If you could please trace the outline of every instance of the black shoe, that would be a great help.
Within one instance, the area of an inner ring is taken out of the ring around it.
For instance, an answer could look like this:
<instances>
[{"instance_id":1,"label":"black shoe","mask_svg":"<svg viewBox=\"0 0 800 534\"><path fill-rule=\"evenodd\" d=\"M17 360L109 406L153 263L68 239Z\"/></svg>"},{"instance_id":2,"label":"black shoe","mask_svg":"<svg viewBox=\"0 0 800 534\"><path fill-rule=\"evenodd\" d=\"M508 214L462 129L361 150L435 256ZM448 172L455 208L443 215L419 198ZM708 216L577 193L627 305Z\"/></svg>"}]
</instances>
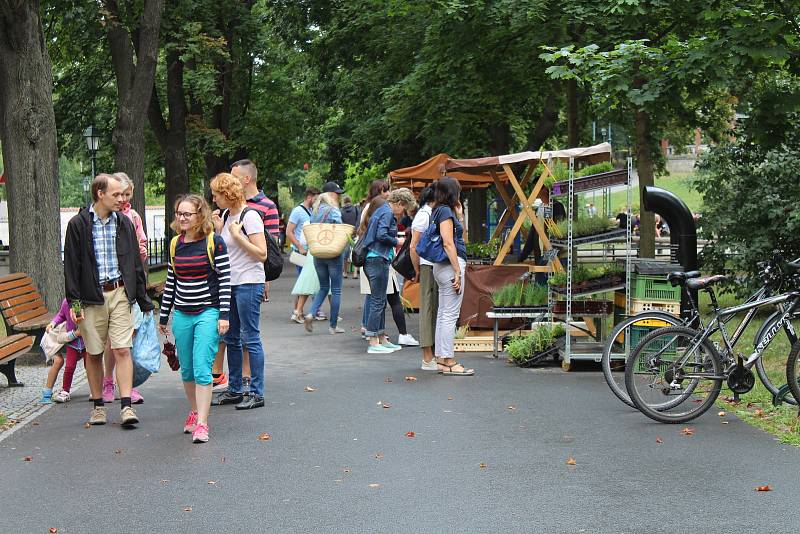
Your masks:
<instances>
[{"instance_id":1,"label":"black shoe","mask_svg":"<svg viewBox=\"0 0 800 534\"><path fill-rule=\"evenodd\" d=\"M235 406L235 410L247 410L262 407L264 407L264 399L254 394L251 394L243 399L240 403Z\"/></svg>"},{"instance_id":2,"label":"black shoe","mask_svg":"<svg viewBox=\"0 0 800 534\"><path fill-rule=\"evenodd\" d=\"M250 392L251 378L247 377L243 377L242 382L243 396L247 397L251 394Z\"/></svg>"},{"instance_id":3,"label":"black shoe","mask_svg":"<svg viewBox=\"0 0 800 534\"><path fill-rule=\"evenodd\" d=\"M237 404L242 402L243 396L241 393L234 393L229 391L225 391L212 398L211 405L215 406L233 404Z\"/></svg>"}]
</instances>

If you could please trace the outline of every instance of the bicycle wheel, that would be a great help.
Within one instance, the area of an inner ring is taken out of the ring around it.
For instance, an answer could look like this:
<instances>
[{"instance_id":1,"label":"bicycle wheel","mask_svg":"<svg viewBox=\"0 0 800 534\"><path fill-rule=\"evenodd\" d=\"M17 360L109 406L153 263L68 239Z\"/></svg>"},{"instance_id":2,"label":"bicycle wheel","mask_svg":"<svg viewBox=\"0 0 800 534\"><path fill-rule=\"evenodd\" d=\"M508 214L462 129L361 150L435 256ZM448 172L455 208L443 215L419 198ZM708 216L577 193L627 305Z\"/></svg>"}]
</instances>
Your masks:
<instances>
[{"instance_id":1,"label":"bicycle wheel","mask_svg":"<svg viewBox=\"0 0 800 534\"><path fill-rule=\"evenodd\" d=\"M797 361L800 357L800 342L795 342L793 345L788 358L786 366L786 378L791 392L795 399L800 398L800 377L800 362Z\"/></svg>"},{"instance_id":2,"label":"bicycle wheel","mask_svg":"<svg viewBox=\"0 0 800 534\"><path fill-rule=\"evenodd\" d=\"M764 365L764 354L756 360L755 366L757 373L761 381L767 390L774 396L778 394L780 386L776 386L770 379ZM754 338L754 346L758 346L766 333L783 315L783 311L777 311L766 319ZM797 405L797 397L792 390L792 396L786 396L783 401L791 405ZM789 334L783 329L784 335L789 339L789 344L792 348L797 341L797 337Z\"/></svg>"},{"instance_id":3,"label":"bicycle wheel","mask_svg":"<svg viewBox=\"0 0 800 534\"><path fill-rule=\"evenodd\" d=\"M605 380L615 396L628 406L635 408L634 404L630 399L625 384L625 362L631 351L646 334L657 328L667 326L676 326L684 323L681 319L665 312L653 311L646 311L624 319L615 326L605 344L602 355L601 366Z\"/></svg>"},{"instance_id":4,"label":"bicycle wheel","mask_svg":"<svg viewBox=\"0 0 800 534\"><path fill-rule=\"evenodd\" d=\"M687 327L675 326L658 329L646 336L631 353L626 363L626 386L632 401L643 414L661 423L684 423L701 415L710 408L719 395L724 377L720 358L712 343L706 339L700 339L701 332Z\"/></svg>"}]
</instances>

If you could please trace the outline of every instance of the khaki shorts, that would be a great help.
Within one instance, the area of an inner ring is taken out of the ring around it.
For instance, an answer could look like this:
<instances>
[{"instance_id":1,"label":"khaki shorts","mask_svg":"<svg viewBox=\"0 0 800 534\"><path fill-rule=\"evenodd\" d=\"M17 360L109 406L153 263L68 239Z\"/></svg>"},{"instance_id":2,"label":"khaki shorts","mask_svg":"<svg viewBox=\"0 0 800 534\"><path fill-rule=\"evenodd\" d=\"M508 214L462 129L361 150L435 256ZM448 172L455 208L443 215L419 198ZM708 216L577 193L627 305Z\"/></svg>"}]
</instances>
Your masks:
<instances>
[{"instance_id":1,"label":"khaki shorts","mask_svg":"<svg viewBox=\"0 0 800 534\"><path fill-rule=\"evenodd\" d=\"M134 320L124 287L119 287L113 290L104 293L104 305L89 305L84 308L84 319L79 326L88 354L93 355L101 354L105 351L106 339L110 339L111 349L132 348L132 339L134 327Z\"/></svg>"}]
</instances>

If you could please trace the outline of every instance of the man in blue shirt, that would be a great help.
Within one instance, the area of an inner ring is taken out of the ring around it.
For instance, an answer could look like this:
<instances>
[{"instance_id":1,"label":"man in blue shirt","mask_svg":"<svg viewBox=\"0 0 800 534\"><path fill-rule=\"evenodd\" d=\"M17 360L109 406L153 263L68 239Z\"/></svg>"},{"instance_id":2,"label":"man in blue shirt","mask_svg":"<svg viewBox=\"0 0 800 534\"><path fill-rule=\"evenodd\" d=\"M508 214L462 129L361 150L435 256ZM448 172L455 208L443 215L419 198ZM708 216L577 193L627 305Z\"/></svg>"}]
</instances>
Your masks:
<instances>
[{"instance_id":1,"label":"man in blue shirt","mask_svg":"<svg viewBox=\"0 0 800 534\"><path fill-rule=\"evenodd\" d=\"M301 230L305 224L310 221L311 215L311 208L316 198L321 193L318 189L311 187L305 190L305 198L303 202L292 210L286 229L286 235L292 246L292 250L302 255L307 255L307 246ZM303 309L308 296L306 295L298 295L295 300L294 305L294 309L290 320L300 324L304 324L304 314ZM302 267L296 264L297 275L301 273Z\"/></svg>"}]
</instances>

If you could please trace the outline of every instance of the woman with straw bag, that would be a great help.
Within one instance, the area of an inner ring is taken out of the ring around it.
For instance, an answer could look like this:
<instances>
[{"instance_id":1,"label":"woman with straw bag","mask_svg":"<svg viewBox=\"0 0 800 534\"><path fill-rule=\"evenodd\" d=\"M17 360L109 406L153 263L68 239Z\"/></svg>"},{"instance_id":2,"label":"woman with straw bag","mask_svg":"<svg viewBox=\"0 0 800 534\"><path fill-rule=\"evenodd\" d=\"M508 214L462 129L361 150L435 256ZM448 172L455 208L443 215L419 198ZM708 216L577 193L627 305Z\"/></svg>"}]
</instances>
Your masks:
<instances>
[{"instance_id":1,"label":"woman with straw bag","mask_svg":"<svg viewBox=\"0 0 800 534\"><path fill-rule=\"evenodd\" d=\"M323 187L323 192L318 198L314 206L310 223L304 226L303 231L309 246L309 252L314 258L314 264L320 284L320 288L313 301L309 314L305 316L304 324L308 332L313 332L313 321L329 291L331 295L329 334L345 333L345 330L337 326L343 280L344 251L354 227L342 223L341 214L339 209L338 198L343 191L337 184L330 182Z\"/></svg>"}]
</instances>

